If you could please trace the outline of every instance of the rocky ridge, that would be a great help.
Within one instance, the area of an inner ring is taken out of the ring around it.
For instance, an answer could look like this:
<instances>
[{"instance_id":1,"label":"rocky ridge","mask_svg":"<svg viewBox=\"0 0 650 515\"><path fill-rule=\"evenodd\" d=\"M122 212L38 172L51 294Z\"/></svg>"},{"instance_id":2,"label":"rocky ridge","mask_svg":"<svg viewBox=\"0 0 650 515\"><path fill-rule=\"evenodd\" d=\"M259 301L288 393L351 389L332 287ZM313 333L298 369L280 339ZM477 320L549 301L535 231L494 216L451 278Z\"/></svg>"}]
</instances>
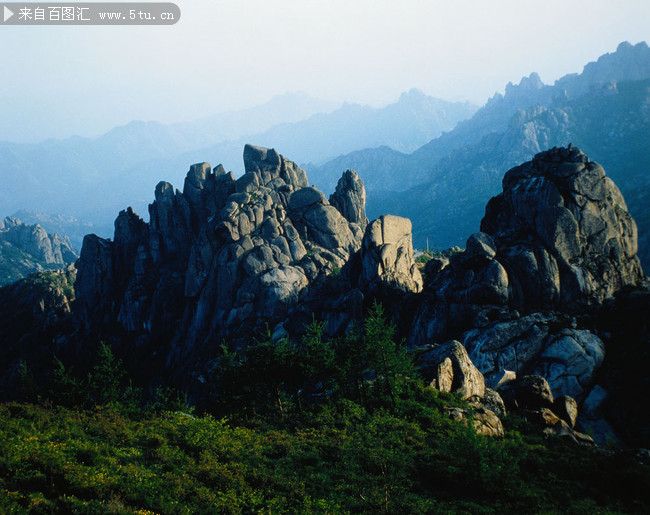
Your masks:
<instances>
[{"instance_id":1,"label":"rocky ridge","mask_svg":"<svg viewBox=\"0 0 650 515\"><path fill-rule=\"evenodd\" d=\"M346 171L329 200L317 189L309 185L304 171L275 151L247 145L244 151L245 174L237 179L220 166L213 169L206 163L191 166L182 193L163 181L156 187L155 200L149 208L151 222L147 225L130 209L121 212L116 220L114 241L87 235L78 264L78 314L87 330L115 322L143 343L170 344L168 363L192 355L195 350L225 339L246 342L262 333L267 322L280 335L292 318L302 321L301 315L310 315L309 307L318 304L321 313L324 303L333 311L331 325L344 328L358 310L350 299L364 298L360 290L346 291L340 301L320 298L318 292L327 285L329 276L348 275L359 249L384 249L379 265L373 261L374 270L367 270L370 250L361 261L363 279L372 282L386 275L391 286L417 289L419 273L413 265L409 221L395 217L384 222L381 244L368 226L364 208L365 188L354 171Z\"/></svg>"},{"instance_id":2,"label":"rocky ridge","mask_svg":"<svg viewBox=\"0 0 650 515\"><path fill-rule=\"evenodd\" d=\"M62 237L58 234L48 234L39 224L29 225L14 217L7 217L0 221L0 285L9 283L26 276L30 273L47 269L63 268L75 261L78 256L67 237Z\"/></svg>"},{"instance_id":3,"label":"rocky ridge","mask_svg":"<svg viewBox=\"0 0 650 515\"><path fill-rule=\"evenodd\" d=\"M627 287L638 285L643 275L637 253L637 227L629 213L622 195L600 165L592 162L579 150L571 146L567 149L554 149L536 155L534 159L507 172L503 179L503 192L488 202L480 230L494 238L501 259L509 272L513 306L524 311L562 307L570 309L602 304L604 299Z\"/></svg>"},{"instance_id":4,"label":"rocky ridge","mask_svg":"<svg viewBox=\"0 0 650 515\"><path fill-rule=\"evenodd\" d=\"M620 192L598 164L590 161L579 149L569 146L540 153L532 160L508 171L503 178L503 192L489 201L480 231L470 236L462 253L430 260L426 268L427 283L410 326L409 343L416 347L450 338L457 338L467 350L468 356L490 385L497 385L506 372L518 377L531 374L544 377L554 395L585 400L593 389L597 373L605 358L605 342L581 321L586 314L595 312L616 295L643 285L643 274L637 255L637 231Z\"/></svg>"},{"instance_id":5,"label":"rocky ridge","mask_svg":"<svg viewBox=\"0 0 650 515\"><path fill-rule=\"evenodd\" d=\"M343 334L361 320L369 299L380 298L412 348L417 349L419 365L431 386L460 395L476 412L451 411L448 416L461 420L481 420L475 429L486 434L499 435L499 416L515 408L550 433L587 441L573 429L580 404L582 417L599 422L603 384L599 375L612 336L587 320L628 290L642 286L643 274L636 253L636 227L617 188L600 167L575 148L554 148L507 172L503 180L503 192L489 202L480 231L469 236L465 250L430 260L422 275L413 258L410 220L386 214L368 223L364 210L365 187L354 171L345 171L330 199L309 184L304 171L272 149L247 146L244 151L245 174L237 179L222 168L202 163L190 167L182 193L163 181L156 188L154 201L149 207L151 223L146 223L129 208L118 215L113 241L87 235L77 267L75 316L86 335L109 334L126 352L157 361L156 368L181 379L184 387L203 376L224 341L238 348L267 333L273 342L287 336L298 338L315 313L325 323L328 335ZM533 406L518 383L528 384L527 376L540 377L546 386L533 388L547 400Z\"/></svg>"}]
</instances>

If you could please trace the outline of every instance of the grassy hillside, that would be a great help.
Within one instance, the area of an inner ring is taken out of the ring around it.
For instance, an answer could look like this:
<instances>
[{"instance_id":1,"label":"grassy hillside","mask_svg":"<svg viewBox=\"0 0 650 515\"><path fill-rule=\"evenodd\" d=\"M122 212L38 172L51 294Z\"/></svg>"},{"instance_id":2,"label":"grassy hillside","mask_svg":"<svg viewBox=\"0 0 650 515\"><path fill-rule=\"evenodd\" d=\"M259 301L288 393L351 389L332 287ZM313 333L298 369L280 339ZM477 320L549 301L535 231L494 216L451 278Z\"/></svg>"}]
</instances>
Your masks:
<instances>
[{"instance_id":1,"label":"grassy hillside","mask_svg":"<svg viewBox=\"0 0 650 515\"><path fill-rule=\"evenodd\" d=\"M643 465L630 453L579 446L564 438L543 439L538 430L511 414L505 420L505 438L478 436L470 426L450 419L444 408L466 405L456 397L427 387L413 371L409 355L393 340L393 329L375 309L358 337L337 342L324 341L318 324L314 321L301 345L257 341L242 357L224 347L213 377L203 378L212 400L202 414L195 414L184 395L161 387L151 397L133 387L109 346L101 344L91 371L76 375L55 357L49 377L34 377L25 361L19 366L21 402L0 403L0 513L449 513L647 513L650 508L650 465Z\"/></svg>"},{"instance_id":2,"label":"grassy hillside","mask_svg":"<svg viewBox=\"0 0 650 515\"><path fill-rule=\"evenodd\" d=\"M650 468L604 452L572 446L561 441L543 442L512 430L501 440L477 436L463 426L444 418L436 407L444 402L431 391L421 391L422 400L402 399L398 413L370 412L351 402L323 408L309 417L273 424L260 420L253 426L244 427L206 415L198 417L180 411L128 416L112 405L84 411L24 404L0 405L0 508L1 512L146 513L233 513L252 512L285 513L335 513L358 512L415 513L463 512L467 513L516 512L580 513L647 512L650 507Z\"/></svg>"}]
</instances>

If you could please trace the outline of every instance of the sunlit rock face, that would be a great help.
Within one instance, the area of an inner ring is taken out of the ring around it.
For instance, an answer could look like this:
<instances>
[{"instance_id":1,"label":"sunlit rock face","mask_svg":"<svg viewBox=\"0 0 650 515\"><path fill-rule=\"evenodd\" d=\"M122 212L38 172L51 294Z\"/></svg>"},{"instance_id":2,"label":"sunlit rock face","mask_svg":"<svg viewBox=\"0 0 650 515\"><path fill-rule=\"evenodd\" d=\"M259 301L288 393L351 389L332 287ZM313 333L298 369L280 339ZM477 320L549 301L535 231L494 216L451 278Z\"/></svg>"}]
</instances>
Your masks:
<instances>
[{"instance_id":1,"label":"sunlit rock face","mask_svg":"<svg viewBox=\"0 0 650 515\"><path fill-rule=\"evenodd\" d=\"M578 148L554 148L539 154L532 160L508 171L503 180L503 192L489 201L481 227L482 231L492 236L498 249L498 258L508 273L512 304L519 309L528 310L550 308L578 308L598 305L618 291L639 284L643 275L637 253L637 228L616 185L607 177L602 167L591 161Z\"/></svg>"},{"instance_id":2,"label":"sunlit rock face","mask_svg":"<svg viewBox=\"0 0 650 515\"><path fill-rule=\"evenodd\" d=\"M577 326L574 316L597 309L615 294L640 285L644 275L637 257L637 229L621 194L600 165L591 161L576 147L550 149L537 155L534 159L508 171L503 178L503 191L488 202L480 232L470 235L463 252L427 264L427 284L411 325L409 343L416 347L456 337L465 346L472 361L489 381L509 370L521 374L530 373L544 376L556 393L583 399L588 392L605 355L605 345L599 336Z\"/></svg>"},{"instance_id":3,"label":"sunlit rock face","mask_svg":"<svg viewBox=\"0 0 650 515\"><path fill-rule=\"evenodd\" d=\"M245 175L237 179L220 166L213 169L206 163L193 165L188 172L182 193L163 181L155 189L155 201L149 206L150 222L145 224L130 208L120 213L115 224L115 239L111 241L92 236L86 238L78 264L78 315L87 328L116 324L131 333L140 333L145 341L172 342L172 356L191 353L193 347L227 337L247 338L260 333L265 322L282 320L292 308L309 298L311 285L341 268L360 247L367 220L365 216L365 191L363 183L353 171L346 172L330 202L317 188L310 187L304 171L274 150L247 145L244 150Z\"/></svg>"}]
</instances>

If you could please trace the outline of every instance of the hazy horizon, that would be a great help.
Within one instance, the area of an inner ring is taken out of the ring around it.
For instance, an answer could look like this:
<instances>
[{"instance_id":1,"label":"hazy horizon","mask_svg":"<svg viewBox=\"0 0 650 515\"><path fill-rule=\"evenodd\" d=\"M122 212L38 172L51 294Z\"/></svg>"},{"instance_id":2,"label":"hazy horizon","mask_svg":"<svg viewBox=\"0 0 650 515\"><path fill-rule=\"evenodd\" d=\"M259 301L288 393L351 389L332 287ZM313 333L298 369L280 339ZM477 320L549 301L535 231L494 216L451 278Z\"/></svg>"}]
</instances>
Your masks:
<instances>
[{"instance_id":1,"label":"hazy horizon","mask_svg":"<svg viewBox=\"0 0 650 515\"><path fill-rule=\"evenodd\" d=\"M407 0L399 3L382 0L249 0L178 1L182 17L176 25L148 27L0 27L0 46L11 50L3 56L0 96L4 101L0 141L33 142L76 135L94 136L134 120L168 123L188 121L222 112L250 108L286 92L303 92L314 98L338 102L354 102L378 107L396 101L401 93L416 88L433 97L481 105L496 92L503 92L505 85L536 71L547 85L569 73L580 73L585 64L615 50L620 42L650 41L650 1L632 0L622 3L584 0L539 2L504 0Z\"/></svg>"}]
</instances>

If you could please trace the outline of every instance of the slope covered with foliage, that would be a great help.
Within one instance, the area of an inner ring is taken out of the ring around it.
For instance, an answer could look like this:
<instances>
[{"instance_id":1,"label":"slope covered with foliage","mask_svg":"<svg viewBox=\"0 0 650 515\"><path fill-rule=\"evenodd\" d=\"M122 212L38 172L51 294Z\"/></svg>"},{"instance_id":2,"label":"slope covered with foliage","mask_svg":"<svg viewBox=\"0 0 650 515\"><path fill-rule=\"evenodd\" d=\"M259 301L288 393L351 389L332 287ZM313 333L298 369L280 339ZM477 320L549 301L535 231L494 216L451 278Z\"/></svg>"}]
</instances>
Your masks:
<instances>
[{"instance_id":1,"label":"slope covered with foliage","mask_svg":"<svg viewBox=\"0 0 650 515\"><path fill-rule=\"evenodd\" d=\"M258 341L243 355L225 347L213 378L205 378L209 409L195 415L183 394L160 388L150 396L134 388L108 345L99 345L95 364L86 375L76 375L54 357L50 380L40 384L30 373L28 363L20 366L23 403L0 404L0 512L146 513L315 513L564 512L647 512L650 507L650 468L627 458L625 454L575 446L561 440L544 440L522 421L511 416L506 419L506 436L501 439L480 436L467 426L449 419L444 408L463 403L458 399L425 386L413 370L410 357L394 339L394 328L386 321L380 306L375 305L357 334L340 341L324 340L320 323L313 321L301 343Z\"/></svg>"}]
</instances>

